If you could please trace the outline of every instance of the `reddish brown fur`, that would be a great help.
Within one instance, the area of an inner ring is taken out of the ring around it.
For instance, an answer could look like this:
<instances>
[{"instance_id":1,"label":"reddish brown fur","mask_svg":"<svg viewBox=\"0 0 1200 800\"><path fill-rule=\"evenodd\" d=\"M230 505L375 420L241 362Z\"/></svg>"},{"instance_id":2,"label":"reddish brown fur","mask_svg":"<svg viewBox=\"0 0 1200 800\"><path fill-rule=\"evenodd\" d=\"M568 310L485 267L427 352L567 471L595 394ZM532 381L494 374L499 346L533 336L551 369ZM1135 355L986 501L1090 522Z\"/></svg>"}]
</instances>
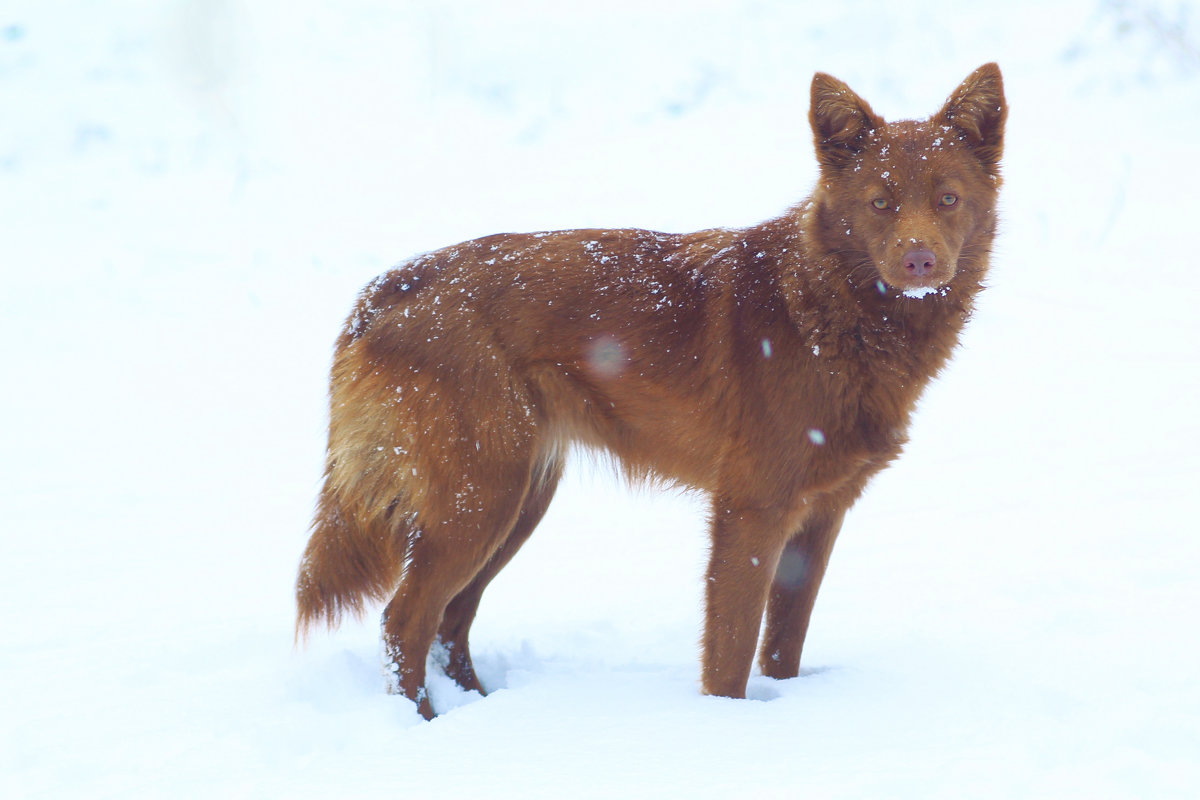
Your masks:
<instances>
[{"instance_id":1,"label":"reddish brown fur","mask_svg":"<svg viewBox=\"0 0 1200 800\"><path fill-rule=\"evenodd\" d=\"M484 588L532 532L551 500L570 443L609 450L632 479L658 479L705 491L712 501L702 683L705 694L743 697L765 608L767 620L759 664L768 677L795 677L812 608L842 517L871 477L900 453L912 409L924 387L949 358L985 273L993 236L1006 108L999 69L991 63L973 73L930 121L886 123L843 83L820 73L813 80L811 114L821 177L812 196L780 217L751 228L670 235L642 230L589 230L489 236L418 257L373 281L363 292L335 347L326 478L298 581L299 632L321 619L334 626L344 611L359 613L367 600L387 601L382 632L396 690L415 701L426 718L434 713L424 692L425 659L436 637L449 651L448 673L466 688L479 689L466 640ZM922 299L903 291L935 290Z\"/></svg>"}]
</instances>

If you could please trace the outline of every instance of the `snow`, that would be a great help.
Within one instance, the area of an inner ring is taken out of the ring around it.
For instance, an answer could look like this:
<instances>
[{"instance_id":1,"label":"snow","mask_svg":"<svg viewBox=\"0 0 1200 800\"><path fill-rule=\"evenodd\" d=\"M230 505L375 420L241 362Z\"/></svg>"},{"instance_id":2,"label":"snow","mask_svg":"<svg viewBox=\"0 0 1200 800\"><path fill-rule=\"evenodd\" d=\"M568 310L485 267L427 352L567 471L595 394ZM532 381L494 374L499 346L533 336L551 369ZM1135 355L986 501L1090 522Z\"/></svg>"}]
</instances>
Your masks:
<instances>
[{"instance_id":1,"label":"snow","mask_svg":"<svg viewBox=\"0 0 1200 800\"><path fill-rule=\"evenodd\" d=\"M1200 483L1200 292L1191 262L1194 136L1200 117L1198 30L1149 24L1176 19L1176 4L1006 3L1001 14L983 6L769 3L547 5L540 3L118 2L92 5L15 0L0 10L0 339L5 370L0 485L0 795L7 797L251 796L558 797L1198 797L1200 736L1196 488ZM746 702L698 695L705 510L697 497L621 489L609 470L576 458L540 530L485 596L472 643L488 698L430 679L438 720L421 722L411 702L384 694L376 614L293 647L292 587L323 463L326 377L333 342L361 287L400 259L488 232L596 226L681 230L753 224L804 198L816 175L806 120L808 81L817 69L843 78L887 118L928 115L981 62L1000 62L1011 106L1000 234L989 284L955 360L923 399L906 451L849 513L815 612L799 679L752 677Z\"/></svg>"}]
</instances>

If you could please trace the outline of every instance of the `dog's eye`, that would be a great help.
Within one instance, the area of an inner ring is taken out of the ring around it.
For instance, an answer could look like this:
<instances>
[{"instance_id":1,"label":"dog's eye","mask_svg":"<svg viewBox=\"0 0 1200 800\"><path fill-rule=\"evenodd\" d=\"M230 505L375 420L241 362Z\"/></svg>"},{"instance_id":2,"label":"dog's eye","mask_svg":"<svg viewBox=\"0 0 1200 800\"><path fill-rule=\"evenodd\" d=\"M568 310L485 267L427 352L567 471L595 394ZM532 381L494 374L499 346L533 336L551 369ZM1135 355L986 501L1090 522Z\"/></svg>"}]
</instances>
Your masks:
<instances>
[{"instance_id":1,"label":"dog's eye","mask_svg":"<svg viewBox=\"0 0 1200 800\"><path fill-rule=\"evenodd\" d=\"M952 193L946 193L941 196L939 205L948 207L955 205L958 201L958 196Z\"/></svg>"},{"instance_id":2,"label":"dog's eye","mask_svg":"<svg viewBox=\"0 0 1200 800\"><path fill-rule=\"evenodd\" d=\"M885 199L879 198L881 199L874 199L872 202L873 207L879 210L886 210L889 206L889 202Z\"/></svg>"}]
</instances>

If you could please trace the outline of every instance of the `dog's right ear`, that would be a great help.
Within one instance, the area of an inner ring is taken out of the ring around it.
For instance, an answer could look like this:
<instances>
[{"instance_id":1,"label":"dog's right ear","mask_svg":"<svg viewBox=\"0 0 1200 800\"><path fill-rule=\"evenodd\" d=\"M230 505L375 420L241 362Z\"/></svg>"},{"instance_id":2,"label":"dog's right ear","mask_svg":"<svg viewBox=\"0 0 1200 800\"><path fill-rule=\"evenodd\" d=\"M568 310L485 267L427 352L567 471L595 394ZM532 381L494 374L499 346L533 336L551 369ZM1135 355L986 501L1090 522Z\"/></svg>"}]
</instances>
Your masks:
<instances>
[{"instance_id":1,"label":"dog's right ear","mask_svg":"<svg viewBox=\"0 0 1200 800\"><path fill-rule=\"evenodd\" d=\"M862 149L862 143L867 134L884 124L883 119L874 113L870 106L843 82L825 73L815 73L811 89L810 123L813 130L817 158L822 167L837 167L845 165Z\"/></svg>"},{"instance_id":2,"label":"dog's right ear","mask_svg":"<svg viewBox=\"0 0 1200 800\"><path fill-rule=\"evenodd\" d=\"M988 63L976 70L957 88L934 121L956 128L990 172L996 175L1003 150L1007 108L1000 69L996 63Z\"/></svg>"}]
</instances>

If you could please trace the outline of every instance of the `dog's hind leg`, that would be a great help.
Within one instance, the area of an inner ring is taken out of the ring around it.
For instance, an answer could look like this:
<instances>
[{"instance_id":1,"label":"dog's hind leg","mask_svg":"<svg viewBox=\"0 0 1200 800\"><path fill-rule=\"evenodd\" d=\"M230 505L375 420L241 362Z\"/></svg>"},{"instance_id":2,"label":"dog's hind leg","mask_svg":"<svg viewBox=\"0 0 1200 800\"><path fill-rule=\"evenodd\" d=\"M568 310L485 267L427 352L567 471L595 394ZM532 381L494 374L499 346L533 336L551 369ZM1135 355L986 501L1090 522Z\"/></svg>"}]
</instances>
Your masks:
<instances>
[{"instance_id":1,"label":"dog's hind leg","mask_svg":"<svg viewBox=\"0 0 1200 800\"><path fill-rule=\"evenodd\" d=\"M426 659L449 602L473 581L514 529L529 486L532 458L502 462L481 461L457 482L459 502L442 518L417 517L410 540L408 555L399 587L385 609L382 624L386 661L392 673L390 688L416 702L420 713L429 720L434 714L425 690Z\"/></svg>"},{"instance_id":2,"label":"dog's hind leg","mask_svg":"<svg viewBox=\"0 0 1200 800\"><path fill-rule=\"evenodd\" d=\"M798 676L801 653L815 601L831 552L845 513L845 508L818 508L811 512L800 529L787 543L777 566L767 606L767 616L759 662L762 672L769 677L780 679Z\"/></svg>"},{"instance_id":3,"label":"dog's hind leg","mask_svg":"<svg viewBox=\"0 0 1200 800\"><path fill-rule=\"evenodd\" d=\"M546 512L562 474L564 464L561 454L554 453L535 465L530 488L511 533L466 587L453 598L446 608L438 634L438 639L446 650L448 658L446 674L464 688L484 693L475 671L468 646L469 632L485 589L527 540Z\"/></svg>"}]
</instances>

